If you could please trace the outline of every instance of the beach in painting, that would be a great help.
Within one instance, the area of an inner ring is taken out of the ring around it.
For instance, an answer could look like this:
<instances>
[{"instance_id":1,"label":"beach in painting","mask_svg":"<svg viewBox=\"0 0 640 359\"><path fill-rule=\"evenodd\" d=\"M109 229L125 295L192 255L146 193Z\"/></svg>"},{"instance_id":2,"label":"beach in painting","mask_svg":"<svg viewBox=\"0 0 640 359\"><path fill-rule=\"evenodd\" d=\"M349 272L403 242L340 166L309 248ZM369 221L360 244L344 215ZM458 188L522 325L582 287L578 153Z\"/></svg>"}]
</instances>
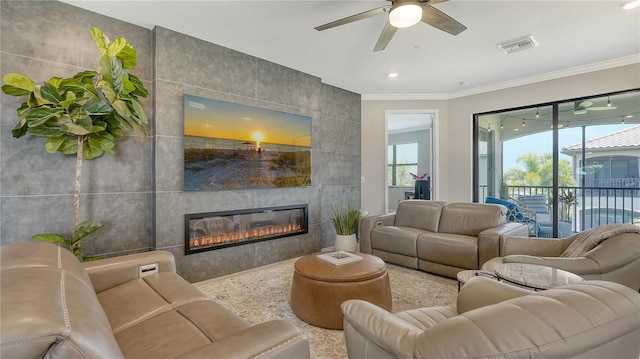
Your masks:
<instances>
[{"instance_id":1,"label":"beach in painting","mask_svg":"<svg viewBox=\"0 0 640 359\"><path fill-rule=\"evenodd\" d=\"M262 142L250 141L224 139L208 137L185 136L184 141L184 191L237 189L242 188L266 188L307 186L311 185L310 176L310 148L306 146L299 146Z\"/></svg>"},{"instance_id":2,"label":"beach in painting","mask_svg":"<svg viewBox=\"0 0 640 359\"><path fill-rule=\"evenodd\" d=\"M184 191L269 188L311 186L311 117L305 116L184 94Z\"/></svg>"}]
</instances>

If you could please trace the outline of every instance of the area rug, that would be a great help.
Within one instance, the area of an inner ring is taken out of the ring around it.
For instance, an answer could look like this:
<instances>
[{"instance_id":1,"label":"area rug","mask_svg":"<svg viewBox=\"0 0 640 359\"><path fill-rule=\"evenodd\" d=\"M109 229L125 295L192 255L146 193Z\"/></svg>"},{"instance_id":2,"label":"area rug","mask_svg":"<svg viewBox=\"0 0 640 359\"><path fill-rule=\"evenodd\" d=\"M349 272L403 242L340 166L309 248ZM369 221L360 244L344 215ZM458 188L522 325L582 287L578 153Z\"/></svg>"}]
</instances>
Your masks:
<instances>
[{"instance_id":1,"label":"area rug","mask_svg":"<svg viewBox=\"0 0 640 359\"><path fill-rule=\"evenodd\" d=\"M312 359L336 359L347 358L347 354L343 331L318 328L300 320L293 313L289 305L291 284L295 259L282 262L200 282L194 284L213 299L252 324L256 324L274 319L286 320L296 325L309 340ZM395 265L387 264L391 287L393 304L393 313L415 308L445 305L455 307L457 292L457 280L450 279Z\"/></svg>"}]
</instances>

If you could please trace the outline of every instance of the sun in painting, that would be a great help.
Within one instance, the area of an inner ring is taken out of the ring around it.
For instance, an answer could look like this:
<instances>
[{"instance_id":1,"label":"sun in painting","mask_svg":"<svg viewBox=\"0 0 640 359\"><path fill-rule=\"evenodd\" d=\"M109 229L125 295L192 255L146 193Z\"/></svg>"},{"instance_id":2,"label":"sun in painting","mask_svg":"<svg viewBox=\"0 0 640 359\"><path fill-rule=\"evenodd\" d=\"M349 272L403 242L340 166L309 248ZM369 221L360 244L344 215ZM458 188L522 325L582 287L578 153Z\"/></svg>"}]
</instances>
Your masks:
<instances>
[{"instance_id":1,"label":"sun in painting","mask_svg":"<svg viewBox=\"0 0 640 359\"><path fill-rule=\"evenodd\" d=\"M256 150L257 152L260 148L260 143L264 138L264 134L260 131L254 131L251 136L254 141L256 141Z\"/></svg>"}]
</instances>

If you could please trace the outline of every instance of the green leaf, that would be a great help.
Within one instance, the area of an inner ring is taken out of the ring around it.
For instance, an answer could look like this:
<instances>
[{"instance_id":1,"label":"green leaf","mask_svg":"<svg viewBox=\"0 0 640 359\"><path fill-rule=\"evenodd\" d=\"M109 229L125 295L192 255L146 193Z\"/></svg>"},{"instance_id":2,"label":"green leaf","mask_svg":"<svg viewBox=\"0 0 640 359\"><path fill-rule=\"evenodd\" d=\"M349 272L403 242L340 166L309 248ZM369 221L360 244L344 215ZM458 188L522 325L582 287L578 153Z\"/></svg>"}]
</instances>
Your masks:
<instances>
[{"instance_id":1,"label":"green leaf","mask_svg":"<svg viewBox=\"0 0 640 359\"><path fill-rule=\"evenodd\" d=\"M99 51L103 55L107 54L107 47L108 39L99 28L94 27L90 27L90 31Z\"/></svg>"},{"instance_id":2,"label":"green leaf","mask_svg":"<svg viewBox=\"0 0 640 359\"><path fill-rule=\"evenodd\" d=\"M3 81L6 85L1 88L6 94L14 96L23 96L27 95L35 89L35 83L28 77L24 75L17 73L9 73L3 77Z\"/></svg>"},{"instance_id":3,"label":"green leaf","mask_svg":"<svg viewBox=\"0 0 640 359\"><path fill-rule=\"evenodd\" d=\"M60 136L58 137L52 137L48 138L45 144L45 150L49 153L54 153L59 150L60 147L66 138L66 136Z\"/></svg>"},{"instance_id":4,"label":"green leaf","mask_svg":"<svg viewBox=\"0 0 640 359\"><path fill-rule=\"evenodd\" d=\"M93 78L98 75L98 72L91 70L87 70L78 73L73 76L73 80L74 79L84 84L91 83L93 82Z\"/></svg>"},{"instance_id":5,"label":"green leaf","mask_svg":"<svg viewBox=\"0 0 640 359\"><path fill-rule=\"evenodd\" d=\"M83 147L83 157L88 160L93 160L91 159L97 158L103 155L104 150L99 141L97 141L93 138L89 138L88 140L84 142Z\"/></svg>"},{"instance_id":6,"label":"green leaf","mask_svg":"<svg viewBox=\"0 0 640 359\"><path fill-rule=\"evenodd\" d=\"M65 131L64 131L59 127L53 127L42 126L38 127L32 127L28 128L28 132L32 135L40 137L50 138L51 137L56 137L66 135Z\"/></svg>"},{"instance_id":7,"label":"green leaf","mask_svg":"<svg viewBox=\"0 0 640 359\"><path fill-rule=\"evenodd\" d=\"M133 113L133 114L137 116L142 123L147 124L148 120L144 109L139 103L139 102L134 99L132 99L129 101L132 107Z\"/></svg>"},{"instance_id":8,"label":"green leaf","mask_svg":"<svg viewBox=\"0 0 640 359\"><path fill-rule=\"evenodd\" d=\"M127 41L122 37L118 37L109 44L107 50L107 55L112 56L116 56L123 50L127 43Z\"/></svg>"},{"instance_id":9,"label":"green leaf","mask_svg":"<svg viewBox=\"0 0 640 359\"><path fill-rule=\"evenodd\" d=\"M102 95L101 98L107 102L112 103L117 99L117 95L113 89L110 83L109 83L105 81L99 81L98 86Z\"/></svg>"},{"instance_id":10,"label":"green leaf","mask_svg":"<svg viewBox=\"0 0 640 359\"><path fill-rule=\"evenodd\" d=\"M60 106L68 110L70 109L71 105L75 103L77 99L75 93L71 91L67 91L65 95L65 99L64 100L60 102Z\"/></svg>"},{"instance_id":11,"label":"green leaf","mask_svg":"<svg viewBox=\"0 0 640 359\"><path fill-rule=\"evenodd\" d=\"M64 238L59 235L51 233L44 233L42 234L37 234L32 236L31 239L36 241L40 241L54 243L70 246L70 241Z\"/></svg>"},{"instance_id":12,"label":"green leaf","mask_svg":"<svg viewBox=\"0 0 640 359\"><path fill-rule=\"evenodd\" d=\"M59 107L53 108L46 106L42 106L29 109L25 114L25 117L28 123L29 127L37 127L44 124L48 120L57 116L64 112L64 108Z\"/></svg>"},{"instance_id":13,"label":"green leaf","mask_svg":"<svg viewBox=\"0 0 640 359\"><path fill-rule=\"evenodd\" d=\"M59 77L52 77L48 82L52 85L58 89L61 83L64 79Z\"/></svg>"},{"instance_id":14,"label":"green leaf","mask_svg":"<svg viewBox=\"0 0 640 359\"><path fill-rule=\"evenodd\" d=\"M112 85L114 89L118 94L123 92L123 79L125 72L122 66L122 61L118 58L113 55L110 59L110 63L111 73L110 73L112 80Z\"/></svg>"},{"instance_id":15,"label":"green leaf","mask_svg":"<svg viewBox=\"0 0 640 359\"><path fill-rule=\"evenodd\" d=\"M131 81L134 85L136 89L130 94L132 94L140 97L144 97L144 98L148 97L148 90L146 89L141 81L138 77L132 74L129 74L129 81Z\"/></svg>"},{"instance_id":16,"label":"green leaf","mask_svg":"<svg viewBox=\"0 0 640 359\"><path fill-rule=\"evenodd\" d=\"M122 63L122 67L126 69L132 69L135 67L137 59L137 54L135 49L127 42L121 50L116 56L121 59Z\"/></svg>"},{"instance_id":17,"label":"green leaf","mask_svg":"<svg viewBox=\"0 0 640 359\"><path fill-rule=\"evenodd\" d=\"M111 85L112 88L113 86L113 79L111 73L111 61L109 56L105 54L101 58L99 63L100 73L102 74L102 78L100 82L105 81Z\"/></svg>"},{"instance_id":18,"label":"green leaf","mask_svg":"<svg viewBox=\"0 0 640 359\"><path fill-rule=\"evenodd\" d=\"M80 241L89 235L93 233L104 226L101 223L89 220L81 223L75 228L71 238L71 244L76 245Z\"/></svg>"},{"instance_id":19,"label":"green leaf","mask_svg":"<svg viewBox=\"0 0 640 359\"><path fill-rule=\"evenodd\" d=\"M113 149L115 145L113 137L105 137L100 134L93 134L88 137L87 141L89 145L89 148L101 148L99 150L94 151L102 156L102 151L103 151L110 155L114 155L115 153Z\"/></svg>"},{"instance_id":20,"label":"green leaf","mask_svg":"<svg viewBox=\"0 0 640 359\"><path fill-rule=\"evenodd\" d=\"M133 83L125 76L122 77L123 91L122 89L123 94L128 94L135 90L135 87Z\"/></svg>"},{"instance_id":21,"label":"green leaf","mask_svg":"<svg viewBox=\"0 0 640 359\"><path fill-rule=\"evenodd\" d=\"M51 84L47 82L45 82L41 88L41 96L48 101L53 103L58 104L62 101L62 97L60 95L57 88Z\"/></svg>"},{"instance_id":22,"label":"green leaf","mask_svg":"<svg viewBox=\"0 0 640 359\"><path fill-rule=\"evenodd\" d=\"M126 120L130 118L131 117L131 113L128 107L124 101L121 100L117 100L112 103L113 107L122 118Z\"/></svg>"},{"instance_id":23,"label":"green leaf","mask_svg":"<svg viewBox=\"0 0 640 359\"><path fill-rule=\"evenodd\" d=\"M30 91L25 90L11 85L3 85L1 88L4 93L11 96L25 96L30 94Z\"/></svg>"},{"instance_id":24,"label":"green leaf","mask_svg":"<svg viewBox=\"0 0 640 359\"><path fill-rule=\"evenodd\" d=\"M111 113L112 109L110 105L102 101L98 100L89 100L83 107L84 111L89 115L107 115Z\"/></svg>"},{"instance_id":25,"label":"green leaf","mask_svg":"<svg viewBox=\"0 0 640 359\"><path fill-rule=\"evenodd\" d=\"M47 99L42 96L42 92L41 90L42 86L36 86L34 90L30 95L34 95L32 96L36 99L37 105L33 107L35 107L43 105L52 105L55 103Z\"/></svg>"},{"instance_id":26,"label":"green leaf","mask_svg":"<svg viewBox=\"0 0 640 359\"><path fill-rule=\"evenodd\" d=\"M23 136L27 133L28 127L28 125L26 119L22 119L12 130L12 136L15 138L19 138Z\"/></svg>"},{"instance_id":27,"label":"green leaf","mask_svg":"<svg viewBox=\"0 0 640 359\"><path fill-rule=\"evenodd\" d=\"M58 88L63 91L71 91L75 93L76 95L79 94L83 94L88 91L87 90L85 86L82 82L77 79L73 78L68 78L70 79L66 79L62 80Z\"/></svg>"},{"instance_id":28,"label":"green leaf","mask_svg":"<svg viewBox=\"0 0 640 359\"><path fill-rule=\"evenodd\" d=\"M78 124L72 123L67 123L62 126L62 130L70 134L76 135L80 136L89 134L90 132L89 130Z\"/></svg>"},{"instance_id":29,"label":"green leaf","mask_svg":"<svg viewBox=\"0 0 640 359\"><path fill-rule=\"evenodd\" d=\"M76 154L78 149L78 142L76 138L69 139L68 137L67 137L59 148L58 151L66 155Z\"/></svg>"}]
</instances>

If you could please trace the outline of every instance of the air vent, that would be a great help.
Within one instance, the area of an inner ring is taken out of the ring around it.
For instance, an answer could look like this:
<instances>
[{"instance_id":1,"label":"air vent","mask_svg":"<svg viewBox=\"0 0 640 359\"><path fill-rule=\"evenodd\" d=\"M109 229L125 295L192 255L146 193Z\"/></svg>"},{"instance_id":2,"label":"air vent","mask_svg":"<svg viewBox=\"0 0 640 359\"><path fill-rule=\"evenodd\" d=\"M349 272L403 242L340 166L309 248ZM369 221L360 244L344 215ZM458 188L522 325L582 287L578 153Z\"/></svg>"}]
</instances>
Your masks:
<instances>
[{"instance_id":1,"label":"air vent","mask_svg":"<svg viewBox=\"0 0 640 359\"><path fill-rule=\"evenodd\" d=\"M537 42L531 34L529 36L505 42L497 45L506 54L508 54L524 50L538 46Z\"/></svg>"}]
</instances>

